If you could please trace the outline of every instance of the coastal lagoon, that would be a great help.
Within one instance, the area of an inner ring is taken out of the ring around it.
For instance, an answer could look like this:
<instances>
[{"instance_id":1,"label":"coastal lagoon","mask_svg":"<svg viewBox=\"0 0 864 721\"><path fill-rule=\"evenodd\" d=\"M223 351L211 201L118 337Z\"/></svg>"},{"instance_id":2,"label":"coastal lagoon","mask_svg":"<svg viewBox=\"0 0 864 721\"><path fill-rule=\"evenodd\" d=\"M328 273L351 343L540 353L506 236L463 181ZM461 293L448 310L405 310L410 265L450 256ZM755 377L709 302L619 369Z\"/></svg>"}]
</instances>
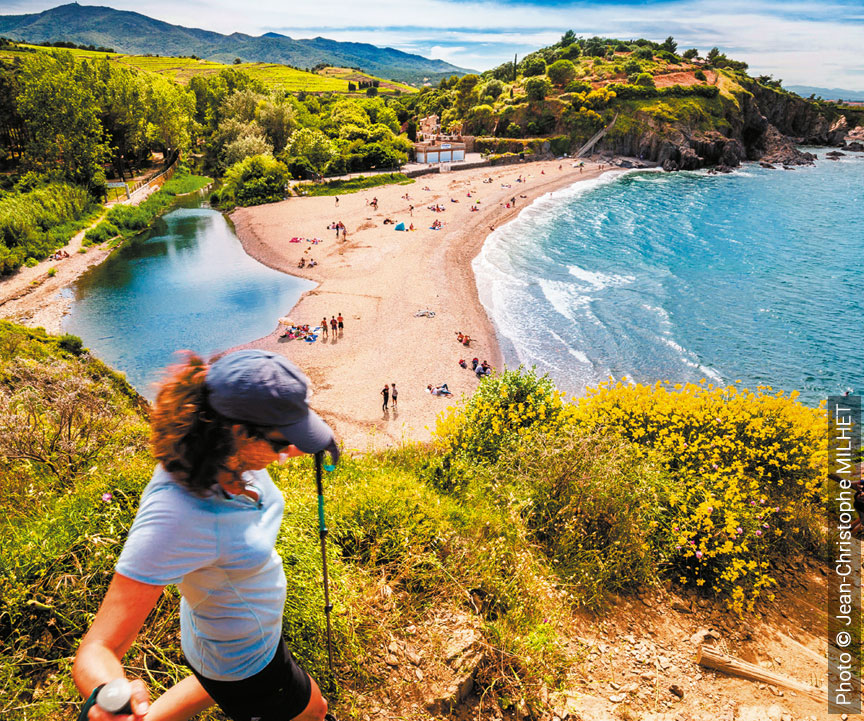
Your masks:
<instances>
[{"instance_id":1,"label":"coastal lagoon","mask_svg":"<svg viewBox=\"0 0 864 721\"><path fill-rule=\"evenodd\" d=\"M173 361L175 351L188 348L204 356L259 338L275 330L278 318L286 314L305 291L314 287L315 283L268 268L247 255L223 214L201 205L199 199L189 199L155 222L151 230L109 256L105 262L84 274L73 287L65 291L72 299L72 308L64 323L64 331L80 336L99 358L123 373L143 396L153 399L153 382L158 380L160 369Z\"/></svg>"},{"instance_id":2,"label":"coastal lagoon","mask_svg":"<svg viewBox=\"0 0 864 721\"><path fill-rule=\"evenodd\" d=\"M732 174L711 175L706 172L614 172L543 197L489 237L474 264L480 298L492 318L508 366L533 366L552 377L561 389L576 394L610 377L648 383L659 380L731 383L800 391L803 402L814 404L831 393L864 389L864 372L856 352L864 345L864 302L859 274L864 247L864 154L851 152L834 162L820 149L816 165L785 172L748 164Z\"/></svg>"}]
</instances>

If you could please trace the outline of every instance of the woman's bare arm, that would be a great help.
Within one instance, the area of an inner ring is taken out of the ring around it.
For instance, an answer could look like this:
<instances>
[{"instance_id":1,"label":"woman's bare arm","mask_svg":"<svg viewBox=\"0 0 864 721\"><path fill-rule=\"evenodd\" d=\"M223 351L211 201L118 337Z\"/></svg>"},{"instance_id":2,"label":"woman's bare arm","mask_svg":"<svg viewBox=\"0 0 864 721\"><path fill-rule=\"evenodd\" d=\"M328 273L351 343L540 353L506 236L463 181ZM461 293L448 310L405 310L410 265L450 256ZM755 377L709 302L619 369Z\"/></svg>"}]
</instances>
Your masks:
<instances>
[{"instance_id":1,"label":"woman's bare arm","mask_svg":"<svg viewBox=\"0 0 864 721\"><path fill-rule=\"evenodd\" d=\"M82 696L88 696L95 687L125 675L121 660L134 641L145 620L159 598L164 587L137 582L116 572L94 621L78 649L72 671L74 680ZM142 681L133 682L132 703L134 720L143 719L149 707L149 693ZM90 716L92 720L117 718L109 714L99 713L99 709L92 709Z\"/></svg>"}]
</instances>

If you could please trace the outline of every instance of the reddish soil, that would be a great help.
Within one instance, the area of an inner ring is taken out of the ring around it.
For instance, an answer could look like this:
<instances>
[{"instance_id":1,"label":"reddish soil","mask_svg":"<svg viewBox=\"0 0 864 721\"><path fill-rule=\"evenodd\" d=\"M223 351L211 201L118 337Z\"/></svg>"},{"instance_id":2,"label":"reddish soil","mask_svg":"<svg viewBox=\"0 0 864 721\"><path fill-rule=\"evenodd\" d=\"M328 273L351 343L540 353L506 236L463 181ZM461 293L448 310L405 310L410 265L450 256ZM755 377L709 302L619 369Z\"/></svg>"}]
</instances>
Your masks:
<instances>
[{"instance_id":1,"label":"reddish soil","mask_svg":"<svg viewBox=\"0 0 864 721\"><path fill-rule=\"evenodd\" d=\"M657 75L653 76L657 87L665 87L673 85L689 86L693 85L702 84L704 81L697 80L694 76L694 71L681 71ZM717 79L716 71L706 70L705 73L708 84L715 84Z\"/></svg>"}]
</instances>

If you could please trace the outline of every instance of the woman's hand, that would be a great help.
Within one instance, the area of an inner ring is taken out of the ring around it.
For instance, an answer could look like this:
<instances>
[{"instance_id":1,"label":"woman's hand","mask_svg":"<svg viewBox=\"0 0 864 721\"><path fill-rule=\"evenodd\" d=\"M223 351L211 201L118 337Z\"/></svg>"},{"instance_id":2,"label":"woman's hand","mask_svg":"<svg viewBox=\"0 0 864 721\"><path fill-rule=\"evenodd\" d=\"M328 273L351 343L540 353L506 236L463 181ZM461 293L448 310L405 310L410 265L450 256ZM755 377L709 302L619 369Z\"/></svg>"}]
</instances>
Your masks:
<instances>
[{"instance_id":1,"label":"woman's hand","mask_svg":"<svg viewBox=\"0 0 864 721\"><path fill-rule=\"evenodd\" d=\"M131 714L112 714L95 705L89 710L88 717L88 721L143 721L150 708L149 700L150 698L149 690L141 679L130 680L130 703L133 713Z\"/></svg>"}]
</instances>

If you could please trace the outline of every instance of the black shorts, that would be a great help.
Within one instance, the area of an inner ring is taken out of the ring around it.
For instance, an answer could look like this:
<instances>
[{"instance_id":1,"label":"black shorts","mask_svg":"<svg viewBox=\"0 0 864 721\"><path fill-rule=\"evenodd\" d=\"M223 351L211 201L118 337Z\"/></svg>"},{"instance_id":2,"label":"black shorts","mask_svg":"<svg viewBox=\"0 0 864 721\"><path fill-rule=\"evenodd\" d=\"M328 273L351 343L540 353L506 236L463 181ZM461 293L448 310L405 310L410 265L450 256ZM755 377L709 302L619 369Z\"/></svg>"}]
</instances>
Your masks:
<instances>
[{"instance_id":1,"label":"black shorts","mask_svg":"<svg viewBox=\"0 0 864 721\"><path fill-rule=\"evenodd\" d=\"M263 670L249 678L236 681L218 681L205 678L192 668L193 673L210 696L233 721L251 721L255 719L262 721L287 721L299 715L308 706L311 696L311 681L309 676L294 660L284 641L280 640L274 658Z\"/></svg>"}]
</instances>

